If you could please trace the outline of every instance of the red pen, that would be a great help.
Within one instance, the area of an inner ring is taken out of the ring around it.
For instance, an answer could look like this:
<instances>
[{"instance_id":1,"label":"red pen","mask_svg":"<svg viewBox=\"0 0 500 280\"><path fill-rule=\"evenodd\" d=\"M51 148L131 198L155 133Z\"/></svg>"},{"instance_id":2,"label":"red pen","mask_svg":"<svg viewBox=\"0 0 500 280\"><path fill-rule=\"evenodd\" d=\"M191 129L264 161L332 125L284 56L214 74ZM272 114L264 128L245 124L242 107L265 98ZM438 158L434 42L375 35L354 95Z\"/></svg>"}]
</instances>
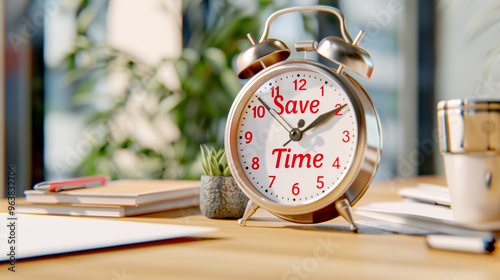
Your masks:
<instances>
[{"instance_id":1,"label":"red pen","mask_svg":"<svg viewBox=\"0 0 500 280\"><path fill-rule=\"evenodd\" d=\"M66 180L42 182L35 185L33 189L52 192L59 192L61 191L75 189L91 187L100 186L104 185L109 179L109 175L94 175L96 176L91 176L75 178Z\"/></svg>"}]
</instances>

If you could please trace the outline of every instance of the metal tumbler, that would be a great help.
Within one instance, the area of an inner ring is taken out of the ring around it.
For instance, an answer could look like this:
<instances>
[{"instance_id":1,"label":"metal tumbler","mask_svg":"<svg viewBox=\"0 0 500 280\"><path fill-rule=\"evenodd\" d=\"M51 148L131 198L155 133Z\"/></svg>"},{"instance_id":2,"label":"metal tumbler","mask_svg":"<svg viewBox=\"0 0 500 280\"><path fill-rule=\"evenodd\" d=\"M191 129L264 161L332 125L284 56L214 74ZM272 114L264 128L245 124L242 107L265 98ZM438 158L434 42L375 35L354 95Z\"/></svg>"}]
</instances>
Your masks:
<instances>
[{"instance_id":1,"label":"metal tumbler","mask_svg":"<svg viewBox=\"0 0 500 280\"><path fill-rule=\"evenodd\" d=\"M438 102L438 120L440 151L444 157L446 177L451 196L451 205L455 221L465 223L480 223L500 220L500 101L488 100L455 99Z\"/></svg>"}]
</instances>

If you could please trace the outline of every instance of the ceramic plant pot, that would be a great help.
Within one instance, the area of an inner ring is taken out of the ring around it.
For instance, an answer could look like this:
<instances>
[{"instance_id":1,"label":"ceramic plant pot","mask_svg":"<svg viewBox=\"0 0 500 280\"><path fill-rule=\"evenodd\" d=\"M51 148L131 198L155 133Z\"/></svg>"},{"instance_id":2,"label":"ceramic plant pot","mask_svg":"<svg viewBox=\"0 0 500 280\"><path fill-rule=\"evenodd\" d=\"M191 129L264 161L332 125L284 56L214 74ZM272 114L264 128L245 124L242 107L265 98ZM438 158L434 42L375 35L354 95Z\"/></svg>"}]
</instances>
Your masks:
<instances>
[{"instance_id":1,"label":"ceramic plant pot","mask_svg":"<svg viewBox=\"0 0 500 280\"><path fill-rule=\"evenodd\" d=\"M200 209L203 214L209 218L241 218L243 214L248 201L248 198L243 194L232 176L214 176L202 175L201 178L200 201Z\"/></svg>"}]
</instances>

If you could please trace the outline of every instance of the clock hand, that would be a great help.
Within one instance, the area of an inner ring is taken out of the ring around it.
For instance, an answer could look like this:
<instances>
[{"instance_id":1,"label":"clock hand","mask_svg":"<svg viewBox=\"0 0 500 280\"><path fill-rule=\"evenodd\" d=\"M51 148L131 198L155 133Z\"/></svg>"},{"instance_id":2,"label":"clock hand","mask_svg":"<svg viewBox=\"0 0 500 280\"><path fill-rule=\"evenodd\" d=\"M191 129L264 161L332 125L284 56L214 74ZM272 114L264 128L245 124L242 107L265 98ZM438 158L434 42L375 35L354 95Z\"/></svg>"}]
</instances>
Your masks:
<instances>
[{"instance_id":1,"label":"clock hand","mask_svg":"<svg viewBox=\"0 0 500 280\"><path fill-rule=\"evenodd\" d=\"M303 133L324 123L328 121L333 116L338 112L348 105L346 104L343 105L333 110L325 113L319 116L303 130L302 129L302 133Z\"/></svg>"},{"instance_id":2,"label":"clock hand","mask_svg":"<svg viewBox=\"0 0 500 280\"><path fill-rule=\"evenodd\" d=\"M347 104L345 104L333 110L323 114L319 116L310 124L303 130L301 130L298 128L293 128L289 133L290 139L282 146L284 147L292 141L298 141L302 138L302 134L307 131L324 123L330 119L338 112L344 108ZM302 127L303 126L303 122L302 118L299 122L298 127Z\"/></svg>"},{"instance_id":3,"label":"clock hand","mask_svg":"<svg viewBox=\"0 0 500 280\"><path fill-rule=\"evenodd\" d=\"M277 112L274 108L270 108L260 97L257 97L258 101L262 103L262 104L266 109L285 129L286 130L290 133L292 130L293 129L285 119L279 114Z\"/></svg>"},{"instance_id":4,"label":"clock hand","mask_svg":"<svg viewBox=\"0 0 500 280\"><path fill-rule=\"evenodd\" d=\"M299 129L304 126L305 123L303 119L300 119L298 122L297 126L298 126L297 128L293 128L289 133L289 135L290 139L285 143L284 143L283 147L284 147L292 141L299 141L302 137L302 131Z\"/></svg>"}]
</instances>

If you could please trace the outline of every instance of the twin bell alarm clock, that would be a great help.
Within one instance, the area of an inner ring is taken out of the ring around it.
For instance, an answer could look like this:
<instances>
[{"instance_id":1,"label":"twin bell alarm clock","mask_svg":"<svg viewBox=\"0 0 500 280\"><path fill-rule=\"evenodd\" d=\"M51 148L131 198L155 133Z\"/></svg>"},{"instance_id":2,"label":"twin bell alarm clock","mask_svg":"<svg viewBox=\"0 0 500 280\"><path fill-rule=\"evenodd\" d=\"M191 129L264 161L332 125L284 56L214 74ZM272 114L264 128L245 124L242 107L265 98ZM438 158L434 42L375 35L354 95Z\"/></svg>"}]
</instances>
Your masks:
<instances>
[{"instance_id":1,"label":"twin bell alarm clock","mask_svg":"<svg viewBox=\"0 0 500 280\"><path fill-rule=\"evenodd\" d=\"M372 60L369 54L358 46L363 36L362 30L353 41L347 30L343 14L336 8L320 5L285 8L274 13L268 18L260 41L256 42L252 35L248 34L251 45L238 56L236 66L239 78L249 80L238 94L229 113L225 134L225 146L229 167L238 185L249 200L244 216L237 222L244 227L247 220L260 207L285 220L300 223L319 223L342 215L350 224L351 230L357 230L351 214L351 208L364 194L376 172L381 156L381 129L379 119L371 99L362 86L343 70L346 68L365 78L370 78L373 68ZM339 19L342 37L327 37L318 43L314 41L300 41L294 46L297 52L315 52L338 65L337 70L315 61L305 59L287 60L291 52L285 43L277 39L268 38L269 30L274 19L287 12L318 11L331 13Z\"/></svg>"}]
</instances>

